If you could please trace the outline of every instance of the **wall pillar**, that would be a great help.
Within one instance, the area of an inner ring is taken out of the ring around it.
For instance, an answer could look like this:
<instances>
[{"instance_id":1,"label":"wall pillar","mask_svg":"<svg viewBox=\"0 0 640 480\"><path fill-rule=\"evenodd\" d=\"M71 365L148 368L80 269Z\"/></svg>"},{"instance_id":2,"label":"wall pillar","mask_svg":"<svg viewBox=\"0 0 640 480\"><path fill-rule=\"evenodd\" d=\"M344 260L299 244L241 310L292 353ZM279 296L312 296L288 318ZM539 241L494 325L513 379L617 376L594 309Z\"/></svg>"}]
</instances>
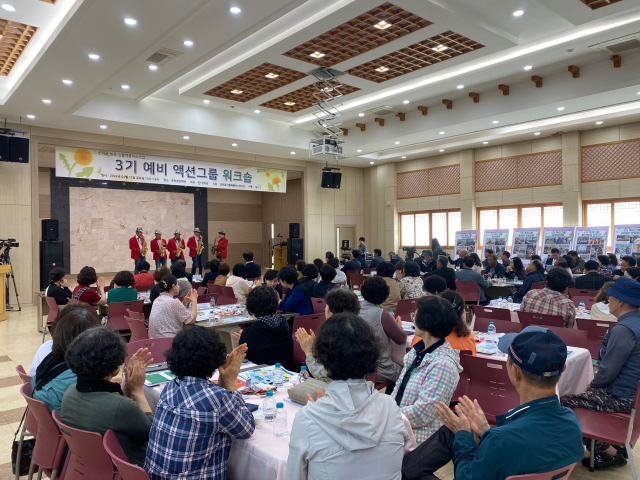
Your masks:
<instances>
[{"instance_id":1,"label":"wall pillar","mask_svg":"<svg viewBox=\"0 0 640 480\"><path fill-rule=\"evenodd\" d=\"M460 197L461 219L461 226L462 230L469 230L477 228L476 223L477 216L476 211L475 174L474 161L474 150L464 150L460 152Z\"/></svg>"},{"instance_id":2,"label":"wall pillar","mask_svg":"<svg viewBox=\"0 0 640 480\"><path fill-rule=\"evenodd\" d=\"M582 226L582 215L583 211L582 206L581 173L581 161L580 132L570 132L562 135L562 178L563 220L564 226Z\"/></svg>"}]
</instances>

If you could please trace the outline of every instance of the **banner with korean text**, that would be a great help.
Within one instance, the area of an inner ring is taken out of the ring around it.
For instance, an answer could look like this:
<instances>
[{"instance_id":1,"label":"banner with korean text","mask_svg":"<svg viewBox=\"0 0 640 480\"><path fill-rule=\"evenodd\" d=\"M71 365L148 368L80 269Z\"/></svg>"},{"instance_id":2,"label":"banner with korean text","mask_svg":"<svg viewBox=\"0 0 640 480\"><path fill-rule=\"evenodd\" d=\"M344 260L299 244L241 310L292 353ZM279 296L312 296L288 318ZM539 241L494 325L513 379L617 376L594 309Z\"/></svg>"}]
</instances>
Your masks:
<instances>
[{"instance_id":1,"label":"banner with korean text","mask_svg":"<svg viewBox=\"0 0 640 480\"><path fill-rule=\"evenodd\" d=\"M607 251L607 242L609 230L609 227L576 227L574 251L576 249L578 256L586 260L594 259L599 255L606 255Z\"/></svg>"},{"instance_id":2,"label":"banner with korean text","mask_svg":"<svg viewBox=\"0 0 640 480\"><path fill-rule=\"evenodd\" d=\"M614 234L612 238L612 253L619 257L630 255L638 260L640 257L640 225L614 225Z\"/></svg>"},{"instance_id":3,"label":"banner with korean text","mask_svg":"<svg viewBox=\"0 0 640 480\"><path fill-rule=\"evenodd\" d=\"M490 230L485 230L484 235L483 250L491 249L497 255L499 260L500 260L502 253L507 249L508 241L510 234L510 229L492 229Z\"/></svg>"},{"instance_id":4,"label":"banner with korean text","mask_svg":"<svg viewBox=\"0 0 640 480\"><path fill-rule=\"evenodd\" d=\"M103 181L131 182L211 188L286 193L287 170L232 165L139 154L133 154L116 151L63 147L56 147L56 177L82 178Z\"/></svg>"},{"instance_id":5,"label":"banner with korean text","mask_svg":"<svg viewBox=\"0 0 640 480\"><path fill-rule=\"evenodd\" d=\"M463 231L457 231L455 234L456 243L455 244L454 255L454 259L458 259L460 250L464 249L467 250L468 254L477 253L478 231L476 230L465 230Z\"/></svg>"},{"instance_id":6,"label":"banner with korean text","mask_svg":"<svg viewBox=\"0 0 640 480\"><path fill-rule=\"evenodd\" d=\"M561 256L567 254L571 249L574 237L576 227L560 227L554 228L548 227L550 228L544 228L541 257L544 262L548 256L551 256L551 250L554 248L558 248Z\"/></svg>"},{"instance_id":7,"label":"banner with korean text","mask_svg":"<svg viewBox=\"0 0 640 480\"><path fill-rule=\"evenodd\" d=\"M531 256L538 253L539 246L541 235L541 228L537 227L532 228L514 228L512 251L512 256L520 258L525 261L522 263L527 263L531 260Z\"/></svg>"}]
</instances>

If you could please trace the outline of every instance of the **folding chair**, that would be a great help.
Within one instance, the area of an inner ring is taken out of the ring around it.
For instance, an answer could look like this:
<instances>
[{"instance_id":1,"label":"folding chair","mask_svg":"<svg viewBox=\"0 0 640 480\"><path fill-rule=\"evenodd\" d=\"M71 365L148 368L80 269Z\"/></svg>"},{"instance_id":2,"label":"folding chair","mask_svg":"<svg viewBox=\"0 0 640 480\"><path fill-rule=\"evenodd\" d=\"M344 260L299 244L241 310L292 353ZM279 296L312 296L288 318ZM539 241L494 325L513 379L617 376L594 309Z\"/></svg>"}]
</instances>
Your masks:
<instances>
[{"instance_id":1,"label":"folding chair","mask_svg":"<svg viewBox=\"0 0 640 480\"><path fill-rule=\"evenodd\" d=\"M503 308L489 307L477 305L472 305L471 307L476 319L481 318L485 318L493 320L512 321L511 314L510 310Z\"/></svg>"},{"instance_id":2,"label":"folding chair","mask_svg":"<svg viewBox=\"0 0 640 480\"><path fill-rule=\"evenodd\" d=\"M49 308L49 312L47 318L43 331L42 343L44 343L45 338L47 330L47 327L51 327L55 321L57 315L59 311L59 308L54 298L50 297L45 297L46 302Z\"/></svg>"},{"instance_id":3,"label":"folding chair","mask_svg":"<svg viewBox=\"0 0 640 480\"><path fill-rule=\"evenodd\" d=\"M604 336L610 327L616 323L610 322L587 319L580 319L576 318L576 324L579 330L587 331L588 348L591 354L591 359L598 359L599 352Z\"/></svg>"},{"instance_id":4,"label":"folding chair","mask_svg":"<svg viewBox=\"0 0 640 480\"><path fill-rule=\"evenodd\" d=\"M531 286L530 290L543 289L545 288L546 282L535 282L531 284Z\"/></svg>"},{"instance_id":5,"label":"folding chair","mask_svg":"<svg viewBox=\"0 0 640 480\"><path fill-rule=\"evenodd\" d=\"M219 293L219 295L222 291L222 286L214 284L215 283L208 283L207 285L207 289L210 294L213 293Z\"/></svg>"},{"instance_id":6,"label":"folding chair","mask_svg":"<svg viewBox=\"0 0 640 480\"><path fill-rule=\"evenodd\" d=\"M473 356L471 350L460 350L460 364L463 369L459 376L459 381L455 391L454 392L451 399L451 402L457 402L460 397L466 395L466 391L469 380L469 375L467 367L466 356Z\"/></svg>"},{"instance_id":7,"label":"folding chair","mask_svg":"<svg viewBox=\"0 0 640 480\"><path fill-rule=\"evenodd\" d=\"M25 436L30 436L35 437L38 429L38 423L35 417L31 411L27 409L27 411L19 438L16 458L21 458L21 454L24 443ZM15 369L22 381L24 385L28 385L27 393L32 394L30 382L32 377L27 374L22 365L18 365ZM19 480L19 474L20 468L16 468L16 480Z\"/></svg>"},{"instance_id":8,"label":"folding chair","mask_svg":"<svg viewBox=\"0 0 640 480\"><path fill-rule=\"evenodd\" d=\"M488 332L489 323L493 322L497 333L520 333L524 327L523 324L516 322L500 320L494 320L487 318L476 318L473 327L474 331L484 332Z\"/></svg>"},{"instance_id":9,"label":"folding chair","mask_svg":"<svg viewBox=\"0 0 640 480\"><path fill-rule=\"evenodd\" d=\"M550 472L541 473L535 474L530 474L511 476L507 477L506 480L567 480L570 476L576 464L576 462L567 466L557 470Z\"/></svg>"},{"instance_id":10,"label":"folding chair","mask_svg":"<svg viewBox=\"0 0 640 480\"><path fill-rule=\"evenodd\" d=\"M396 310L394 312L394 317L401 316L404 321L410 321L410 314L415 312L417 308L417 304L420 299L406 299L404 300L399 300L397 304Z\"/></svg>"},{"instance_id":11,"label":"folding chair","mask_svg":"<svg viewBox=\"0 0 640 480\"><path fill-rule=\"evenodd\" d=\"M227 296L220 294L216 299L216 305L233 305L237 303L237 300L235 296Z\"/></svg>"},{"instance_id":12,"label":"folding chair","mask_svg":"<svg viewBox=\"0 0 640 480\"><path fill-rule=\"evenodd\" d=\"M151 354L154 363L161 363L166 361L165 352L171 348L174 337L164 337L166 338L161 338L142 340L127 343L127 356L125 360L125 366L129 363L130 358L141 348L147 348Z\"/></svg>"},{"instance_id":13,"label":"folding chair","mask_svg":"<svg viewBox=\"0 0 640 480\"><path fill-rule=\"evenodd\" d=\"M125 318L125 312L128 310L135 312L137 312L142 315L143 312L144 300L135 300L137 301L115 302L108 304L108 316L107 325L112 326L115 330L122 331L130 330Z\"/></svg>"},{"instance_id":14,"label":"folding chair","mask_svg":"<svg viewBox=\"0 0 640 480\"><path fill-rule=\"evenodd\" d=\"M589 345L588 339L588 335L586 331L578 330L570 328L550 326L543 326L552 331L563 340L568 347L572 347L588 349Z\"/></svg>"},{"instance_id":15,"label":"folding chair","mask_svg":"<svg viewBox=\"0 0 640 480\"><path fill-rule=\"evenodd\" d=\"M130 318L125 316L125 320L131 332L131 336L128 342L134 342L142 340L149 340L148 329L142 320Z\"/></svg>"},{"instance_id":16,"label":"folding chair","mask_svg":"<svg viewBox=\"0 0 640 480\"><path fill-rule=\"evenodd\" d=\"M112 430L108 430L103 437L103 446L123 480L149 480L149 476L144 469L128 462L127 457L122 448L115 434Z\"/></svg>"},{"instance_id":17,"label":"folding chair","mask_svg":"<svg viewBox=\"0 0 640 480\"><path fill-rule=\"evenodd\" d=\"M215 301L217 295L215 294L198 294L197 301L198 304L210 303L211 298L214 298Z\"/></svg>"},{"instance_id":18,"label":"folding chair","mask_svg":"<svg viewBox=\"0 0 640 480\"><path fill-rule=\"evenodd\" d=\"M326 301L324 298L318 298L312 297L311 299L314 312L314 314L323 314L325 313Z\"/></svg>"},{"instance_id":19,"label":"folding chair","mask_svg":"<svg viewBox=\"0 0 640 480\"><path fill-rule=\"evenodd\" d=\"M317 334L320 327L325 320L324 314L313 314L315 315L296 316L293 320L293 324L292 335L294 346L293 354L295 362L300 365L304 365L305 363L306 357L300 345L296 339L295 334L298 329L304 328L308 331L312 331Z\"/></svg>"},{"instance_id":20,"label":"folding chair","mask_svg":"<svg viewBox=\"0 0 640 480\"><path fill-rule=\"evenodd\" d=\"M197 292L198 296L203 295L205 295L207 292L207 287L201 286L202 287L198 287Z\"/></svg>"},{"instance_id":21,"label":"folding chair","mask_svg":"<svg viewBox=\"0 0 640 480\"><path fill-rule=\"evenodd\" d=\"M364 282L364 275L359 273L354 272L350 275L349 279L351 286L352 290L355 287L359 287L361 288Z\"/></svg>"},{"instance_id":22,"label":"folding chair","mask_svg":"<svg viewBox=\"0 0 640 480\"><path fill-rule=\"evenodd\" d=\"M456 290L463 298L467 304L474 303L478 303L481 298L481 294L479 290L478 283L473 281L463 281L455 280Z\"/></svg>"},{"instance_id":23,"label":"folding chair","mask_svg":"<svg viewBox=\"0 0 640 480\"><path fill-rule=\"evenodd\" d=\"M570 300L577 296L588 297L595 298L599 292L599 290L591 289L585 289L569 288L568 291Z\"/></svg>"},{"instance_id":24,"label":"folding chair","mask_svg":"<svg viewBox=\"0 0 640 480\"><path fill-rule=\"evenodd\" d=\"M590 455L590 471L594 472L594 449L596 440L615 445L625 447L630 465L633 479L638 480L638 477L635 466L632 449L640 435L640 415L637 415L640 404L640 381L637 388L633 407L630 414L622 413L594 412L580 408L573 409L581 424L583 437L591 438Z\"/></svg>"},{"instance_id":25,"label":"folding chair","mask_svg":"<svg viewBox=\"0 0 640 480\"><path fill-rule=\"evenodd\" d=\"M146 292L150 290L154 286L152 285L136 285L135 288L137 292Z\"/></svg>"},{"instance_id":26,"label":"folding chair","mask_svg":"<svg viewBox=\"0 0 640 480\"><path fill-rule=\"evenodd\" d=\"M541 314L530 312L526 312L518 311L517 313L519 321L526 327L531 325L546 326L564 327L564 320L562 316L556 315L549 315Z\"/></svg>"},{"instance_id":27,"label":"folding chair","mask_svg":"<svg viewBox=\"0 0 640 480\"><path fill-rule=\"evenodd\" d=\"M370 275L373 271L377 270L374 268L365 268L367 269L363 269L363 274L368 275Z\"/></svg>"}]
</instances>

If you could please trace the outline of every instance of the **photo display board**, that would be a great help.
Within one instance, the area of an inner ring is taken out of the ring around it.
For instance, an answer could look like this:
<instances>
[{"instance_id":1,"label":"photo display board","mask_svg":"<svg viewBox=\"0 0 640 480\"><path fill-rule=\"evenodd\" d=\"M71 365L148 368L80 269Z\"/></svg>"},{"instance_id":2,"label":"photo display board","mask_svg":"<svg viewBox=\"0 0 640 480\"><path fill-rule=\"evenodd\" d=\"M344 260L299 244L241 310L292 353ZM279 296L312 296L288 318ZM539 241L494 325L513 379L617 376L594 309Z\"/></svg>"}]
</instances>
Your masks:
<instances>
[{"instance_id":1,"label":"photo display board","mask_svg":"<svg viewBox=\"0 0 640 480\"><path fill-rule=\"evenodd\" d=\"M612 252L619 258L626 255L630 255L637 259L640 257L640 225L614 225L614 234L612 238Z\"/></svg>"},{"instance_id":2,"label":"photo display board","mask_svg":"<svg viewBox=\"0 0 640 480\"><path fill-rule=\"evenodd\" d=\"M498 257L499 260L502 253L507 250L510 231L509 229L495 229L491 230L485 230L484 234L483 245L483 249L491 249Z\"/></svg>"},{"instance_id":3,"label":"photo display board","mask_svg":"<svg viewBox=\"0 0 640 480\"><path fill-rule=\"evenodd\" d=\"M572 248L576 227L559 227L555 228L544 228L541 257L544 262L549 255L550 257L552 248L558 248L561 256L567 254Z\"/></svg>"},{"instance_id":4,"label":"photo display board","mask_svg":"<svg viewBox=\"0 0 640 480\"><path fill-rule=\"evenodd\" d=\"M470 253L477 253L478 230L465 230L461 231L457 231L455 235L456 242L455 246L454 255L454 259L457 259L459 256L459 250L466 249L470 255Z\"/></svg>"},{"instance_id":5,"label":"photo display board","mask_svg":"<svg viewBox=\"0 0 640 480\"><path fill-rule=\"evenodd\" d=\"M573 249L577 251L578 256L586 260L593 259L600 255L606 254L607 248L607 242L609 230L609 227L577 227L575 235L575 240Z\"/></svg>"},{"instance_id":6,"label":"photo display board","mask_svg":"<svg viewBox=\"0 0 640 480\"><path fill-rule=\"evenodd\" d=\"M517 257L522 259L526 263L531 260L531 256L538 253L541 235L541 228L515 228L514 230L512 246L512 257Z\"/></svg>"}]
</instances>

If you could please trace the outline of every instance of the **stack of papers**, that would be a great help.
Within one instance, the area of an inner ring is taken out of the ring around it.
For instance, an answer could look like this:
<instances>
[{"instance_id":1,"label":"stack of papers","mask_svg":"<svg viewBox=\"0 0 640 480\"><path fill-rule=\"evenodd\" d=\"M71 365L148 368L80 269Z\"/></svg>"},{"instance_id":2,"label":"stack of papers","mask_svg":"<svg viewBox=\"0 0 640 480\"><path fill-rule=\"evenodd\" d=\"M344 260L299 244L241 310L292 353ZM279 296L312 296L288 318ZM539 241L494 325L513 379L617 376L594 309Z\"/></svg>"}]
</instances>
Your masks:
<instances>
[{"instance_id":1,"label":"stack of papers","mask_svg":"<svg viewBox=\"0 0 640 480\"><path fill-rule=\"evenodd\" d=\"M145 383L146 386L153 386L170 381L176 377L168 370L164 370L160 371L152 372L146 374L146 378Z\"/></svg>"}]
</instances>

